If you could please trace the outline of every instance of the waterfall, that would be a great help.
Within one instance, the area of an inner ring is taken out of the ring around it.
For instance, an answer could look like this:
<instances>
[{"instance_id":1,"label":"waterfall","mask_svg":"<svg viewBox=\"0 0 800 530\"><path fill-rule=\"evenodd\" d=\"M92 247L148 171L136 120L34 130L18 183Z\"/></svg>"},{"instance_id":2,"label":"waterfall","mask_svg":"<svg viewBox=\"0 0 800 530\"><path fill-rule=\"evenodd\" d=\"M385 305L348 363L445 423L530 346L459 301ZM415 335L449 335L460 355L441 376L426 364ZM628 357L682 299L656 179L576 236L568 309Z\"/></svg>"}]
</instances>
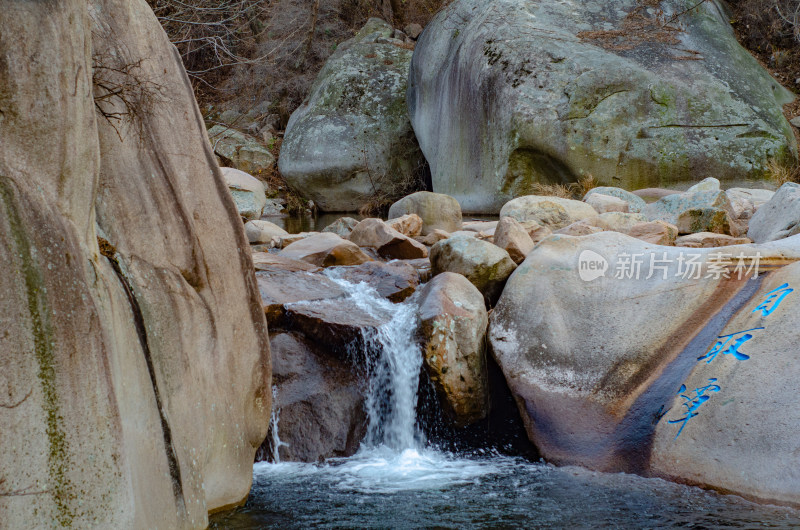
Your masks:
<instances>
[{"instance_id":1,"label":"waterfall","mask_svg":"<svg viewBox=\"0 0 800 530\"><path fill-rule=\"evenodd\" d=\"M377 318L389 321L372 331L366 332L363 343L355 345L351 353L355 362L361 366L368 381L365 403L368 420L368 431L363 445L369 447L383 446L394 451L422 448L423 443L422 436L416 424L417 398L422 355L415 336L418 326L417 306L411 301L395 304L382 297L371 287L364 283L355 284L338 278L334 269L328 275L348 292L352 300L360 309Z\"/></svg>"},{"instance_id":2,"label":"waterfall","mask_svg":"<svg viewBox=\"0 0 800 530\"><path fill-rule=\"evenodd\" d=\"M277 407L277 395L278 387L274 385L272 388L273 406L270 419L269 431L271 438L269 446L270 450L269 460L274 463L280 463L280 447L290 445L280 440L279 433L280 408Z\"/></svg>"}]
</instances>

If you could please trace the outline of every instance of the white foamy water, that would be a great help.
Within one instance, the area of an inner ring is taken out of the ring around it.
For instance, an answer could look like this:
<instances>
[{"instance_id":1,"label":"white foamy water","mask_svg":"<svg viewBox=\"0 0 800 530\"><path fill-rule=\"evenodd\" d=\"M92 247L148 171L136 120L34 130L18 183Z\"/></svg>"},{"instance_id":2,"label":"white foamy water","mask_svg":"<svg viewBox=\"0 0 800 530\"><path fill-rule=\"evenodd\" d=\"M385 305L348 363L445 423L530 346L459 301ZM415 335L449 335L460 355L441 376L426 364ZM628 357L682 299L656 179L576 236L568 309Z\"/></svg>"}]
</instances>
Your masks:
<instances>
[{"instance_id":1,"label":"white foamy water","mask_svg":"<svg viewBox=\"0 0 800 530\"><path fill-rule=\"evenodd\" d=\"M323 463L261 463L254 465L254 484L247 506L213 518L211 527L235 530L274 528L465 528L484 527L591 528L606 527L625 528L684 527L718 529L762 527L779 528L800 528L800 511L755 505L746 501L660 480L623 474L596 473L579 468L562 468L482 451L469 456L458 456L427 447L416 425L418 379L422 358L414 337L418 325L414 303L393 304L379 297L370 287L337 280L352 297L360 309L389 322L365 339L365 346L351 352L368 381L367 404L370 430L359 451L353 457L330 459ZM273 446L279 447L279 410L274 416Z\"/></svg>"},{"instance_id":2,"label":"white foamy water","mask_svg":"<svg viewBox=\"0 0 800 530\"><path fill-rule=\"evenodd\" d=\"M329 481L336 489L386 493L407 490L435 489L474 481L482 476L498 472L497 466L484 461L460 458L426 447L416 421L420 370L422 366L422 353L415 337L419 325L416 305L412 300L397 305L382 297L367 283L355 284L341 279L334 268L326 273L334 281L340 285L359 309L376 318L387 322L364 337L363 345L355 345L350 354L367 379L365 404L368 420L367 434L357 454L348 458L330 459L323 464L281 463L274 457L272 463L260 463L255 466L255 473L299 476L314 475L316 480ZM278 429L273 428L274 446L279 446ZM279 416L275 413L272 418L277 428Z\"/></svg>"}]
</instances>

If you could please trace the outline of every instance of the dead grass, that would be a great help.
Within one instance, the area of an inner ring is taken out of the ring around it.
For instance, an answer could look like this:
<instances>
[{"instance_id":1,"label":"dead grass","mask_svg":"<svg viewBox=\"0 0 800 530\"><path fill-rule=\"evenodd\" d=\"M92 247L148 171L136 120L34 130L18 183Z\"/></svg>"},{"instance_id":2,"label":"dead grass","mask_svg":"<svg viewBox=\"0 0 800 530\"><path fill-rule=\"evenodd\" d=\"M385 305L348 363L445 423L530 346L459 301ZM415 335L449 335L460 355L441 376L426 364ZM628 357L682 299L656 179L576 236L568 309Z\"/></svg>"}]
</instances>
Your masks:
<instances>
[{"instance_id":1,"label":"dead grass","mask_svg":"<svg viewBox=\"0 0 800 530\"><path fill-rule=\"evenodd\" d=\"M790 164L781 163L774 160L771 160L768 164L767 169L768 175L768 179L778 187L790 182L795 183L800 183L800 164L796 161Z\"/></svg>"},{"instance_id":2,"label":"dead grass","mask_svg":"<svg viewBox=\"0 0 800 530\"><path fill-rule=\"evenodd\" d=\"M572 199L574 196L572 185L540 183L534 183L531 187L531 194L536 195L557 197L561 198Z\"/></svg>"},{"instance_id":3,"label":"dead grass","mask_svg":"<svg viewBox=\"0 0 800 530\"><path fill-rule=\"evenodd\" d=\"M676 46L680 44L679 34L685 31L678 25L680 17L699 7L708 0L698 0L685 10L674 14L668 17L661 8L661 0L638 0L637 5L622 19L619 29L578 32L577 37L581 39L594 41L598 45L604 48L617 51L631 50L647 43L659 43L671 46ZM677 60L698 60L702 59L697 52L690 50L680 50L689 54L677 56Z\"/></svg>"},{"instance_id":4,"label":"dead grass","mask_svg":"<svg viewBox=\"0 0 800 530\"><path fill-rule=\"evenodd\" d=\"M534 195L547 196L569 199L582 200L585 195L592 189L601 185L593 175L588 174L575 182L569 184L539 183L535 183L531 186L530 193Z\"/></svg>"},{"instance_id":5,"label":"dead grass","mask_svg":"<svg viewBox=\"0 0 800 530\"><path fill-rule=\"evenodd\" d=\"M577 198L581 199L586 196L589 191L601 185L596 178L590 173L588 173L580 179L579 179L577 183L573 184L575 194Z\"/></svg>"}]
</instances>

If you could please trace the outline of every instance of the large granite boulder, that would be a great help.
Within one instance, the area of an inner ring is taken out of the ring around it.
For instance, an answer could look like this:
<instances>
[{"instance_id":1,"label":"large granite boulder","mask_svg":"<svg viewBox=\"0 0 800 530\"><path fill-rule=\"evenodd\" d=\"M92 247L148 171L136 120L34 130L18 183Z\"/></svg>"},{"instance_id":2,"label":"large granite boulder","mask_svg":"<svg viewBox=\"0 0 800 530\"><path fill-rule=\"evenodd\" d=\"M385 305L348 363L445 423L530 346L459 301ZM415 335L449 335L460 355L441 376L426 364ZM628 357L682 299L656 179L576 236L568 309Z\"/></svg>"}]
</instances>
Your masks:
<instances>
[{"instance_id":1,"label":"large granite boulder","mask_svg":"<svg viewBox=\"0 0 800 530\"><path fill-rule=\"evenodd\" d=\"M144 1L98 0L55 2L0 2L0 239L0 313L4 324L0 336L0 480L0 526L11 528L201 528L208 525L207 513L244 502L251 486L253 455L265 436L271 408L269 342L244 229L205 135L205 128L179 55ZM102 87L123 86L143 78L148 85L115 96ZM142 112L126 115L127 103ZM109 121L114 112L123 119Z\"/></svg>"},{"instance_id":2,"label":"large granite boulder","mask_svg":"<svg viewBox=\"0 0 800 530\"><path fill-rule=\"evenodd\" d=\"M758 243L781 239L800 233L800 184L790 182L783 185L770 200L758 209L752 217L747 234L749 238Z\"/></svg>"},{"instance_id":3,"label":"large granite boulder","mask_svg":"<svg viewBox=\"0 0 800 530\"><path fill-rule=\"evenodd\" d=\"M348 238L353 229L360 221L350 217L340 217L332 223L324 228L321 232L328 232L333 233L343 238Z\"/></svg>"},{"instance_id":4,"label":"large granite boulder","mask_svg":"<svg viewBox=\"0 0 800 530\"><path fill-rule=\"evenodd\" d=\"M388 214L390 221L411 214L416 214L423 220L421 235L426 236L438 229L450 233L460 230L462 223L462 213L461 208L457 200L447 195L422 191L414 193L403 198L391 205Z\"/></svg>"},{"instance_id":5,"label":"large granite boulder","mask_svg":"<svg viewBox=\"0 0 800 530\"><path fill-rule=\"evenodd\" d=\"M490 318L489 338L494 354L517 401L529 435L546 459L559 463L578 464L601 470L647 473L655 422L672 404L675 393L685 377L734 315L751 314L756 291L764 292L753 266L758 262L762 279L765 269L784 266L800 259L800 236L765 245L742 245L718 249L685 249L652 245L617 233L605 232L582 238L552 236L538 245L512 274ZM786 432L776 427L788 413L784 405L773 408L769 419L741 421L736 425L755 440L762 425L786 441ZM777 363L770 368L784 389L789 376ZM716 453L704 453L708 466L720 465ZM787 335L777 351L786 351L797 332ZM730 450L735 451L737 437L729 437ZM689 469L691 462L674 464L681 469ZM721 432L713 434L720 440L726 435ZM724 467L737 465L726 461ZM800 394L793 392L795 402Z\"/></svg>"},{"instance_id":6,"label":"large granite boulder","mask_svg":"<svg viewBox=\"0 0 800 530\"><path fill-rule=\"evenodd\" d=\"M586 173L628 189L690 181L712 175L723 180L762 176L768 160L797 158L797 144L781 106L794 98L736 40L725 8L718 2L701 2L691 10L683 0L662 0L657 6L632 0L565 2L459 0L442 10L429 24L418 41L411 66L408 97L409 112L419 143L431 167L433 190L457 198L465 212L495 213L511 198L532 193L536 183L567 183Z\"/></svg>"},{"instance_id":7,"label":"large granite boulder","mask_svg":"<svg viewBox=\"0 0 800 530\"><path fill-rule=\"evenodd\" d=\"M289 184L315 203L322 211L357 211L373 197L402 193L407 185L413 185L423 160L409 121L405 101L408 73L412 52L400 42L392 41L393 27L379 19L370 19L357 35L338 46L319 74L306 100L292 115L287 127L279 159L279 168Z\"/></svg>"},{"instance_id":8,"label":"large granite boulder","mask_svg":"<svg viewBox=\"0 0 800 530\"><path fill-rule=\"evenodd\" d=\"M488 318L483 296L473 284L460 274L445 272L435 277L421 289L419 301L420 331L423 338L423 355L424 365L439 395L446 414L455 425L462 427L485 417L488 409L488 392L485 353L485 340Z\"/></svg>"},{"instance_id":9,"label":"large granite boulder","mask_svg":"<svg viewBox=\"0 0 800 530\"><path fill-rule=\"evenodd\" d=\"M649 468L652 475L737 494L758 501L800 506L800 437L796 434L800 421L800 366L797 361L797 346L800 340L797 316L800 311L800 264L793 264L768 275L756 289L751 289L740 311L725 318L723 323L689 355L690 369L672 381L662 416L655 429Z\"/></svg>"},{"instance_id":10,"label":"large granite boulder","mask_svg":"<svg viewBox=\"0 0 800 530\"><path fill-rule=\"evenodd\" d=\"M278 333L270 338L273 363L273 383L276 387L272 429L277 428L277 437L280 441L280 447L270 447L275 437L268 438L263 444L269 449L264 453L277 455L281 461L315 462L329 458L350 456L356 452L366 432L367 420L362 392L365 382L356 377L351 367L338 357L322 350L300 335L293 333Z\"/></svg>"},{"instance_id":11,"label":"large granite boulder","mask_svg":"<svg viewBox=\"0 0 800 530\"><path fill-rule=\"evenodd\" d=\"M444 272L454 272L464 276L473 283L484 296L488 303L493 304L499 296L508 277L515 269L516 265L507 252L492 243L464 235L458 235L437 243L431 248L430 257L432 272L434 276Z\"/></svg>"}]
</instances>

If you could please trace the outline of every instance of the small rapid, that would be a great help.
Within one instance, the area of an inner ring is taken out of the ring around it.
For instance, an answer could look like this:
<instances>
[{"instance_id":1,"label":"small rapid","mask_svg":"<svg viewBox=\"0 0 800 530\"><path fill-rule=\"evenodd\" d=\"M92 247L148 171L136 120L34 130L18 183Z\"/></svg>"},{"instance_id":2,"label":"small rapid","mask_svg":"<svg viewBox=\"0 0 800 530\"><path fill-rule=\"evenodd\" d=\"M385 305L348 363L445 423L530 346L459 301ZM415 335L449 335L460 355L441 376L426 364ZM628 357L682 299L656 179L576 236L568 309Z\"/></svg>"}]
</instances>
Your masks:
<instances>
[{"instance_id":1,"label":"small rapid","mask_svg":"<svg viewBox=\"0 0 800 530\"><path fill-rule=\"evenodd\" d=\"M393 304L364 283L353 284L339 277L334 268L326 274L342 287L356 306L385 323L352 345L349 355L365 381L365 405L368 423L367 434L356 454L347 458L332 458L320 463L280 462L276 451L280 446L280 410L272 412L272 462L255 463L253 489L245 507L212 517L210 527L230 529L281 528L415 528L422 527L453 528L486 527L593 528L607 526L622 528L658 527L747 528L751 527L800 528L800 511L754 504L741 499L655 479L620 473L598 473L575 467L560 467L480 450L467 454L445 452L426 442L417 418L422 353L416 339L418 319L414 297L401 304Z\"/></svg>"}]
</instances>

